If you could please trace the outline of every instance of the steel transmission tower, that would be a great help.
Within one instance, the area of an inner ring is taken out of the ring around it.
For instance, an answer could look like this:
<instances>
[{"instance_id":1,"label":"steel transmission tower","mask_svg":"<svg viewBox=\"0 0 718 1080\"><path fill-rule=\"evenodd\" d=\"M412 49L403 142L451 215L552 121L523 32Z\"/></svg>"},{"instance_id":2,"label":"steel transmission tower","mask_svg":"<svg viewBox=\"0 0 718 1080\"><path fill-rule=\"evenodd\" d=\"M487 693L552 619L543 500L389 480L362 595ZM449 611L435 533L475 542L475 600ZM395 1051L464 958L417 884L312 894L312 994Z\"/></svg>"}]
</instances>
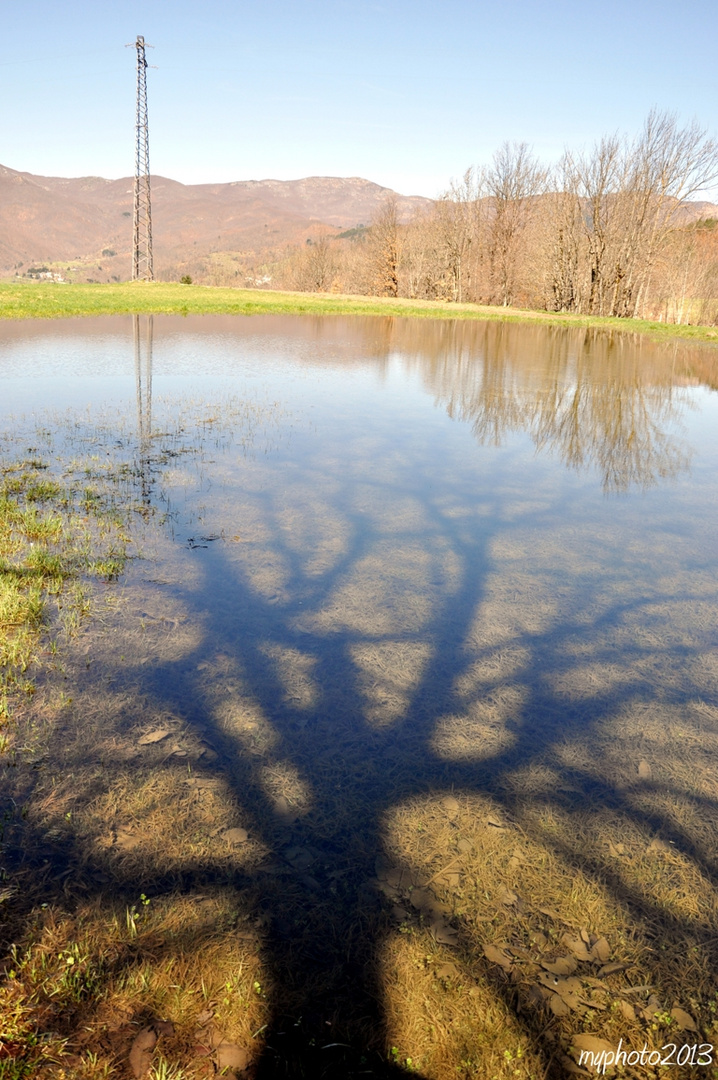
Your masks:
<instances>
[{"instance_id":1,"label":"steel transmission tower","mask_svg":"<svg viewBox=\"0 0 718 1080\"><path fill-rule=\"evenodd\" d=\"M137 52L137 100L136 123L136 160L134 194L134 213L133 217L134 231L132 279L154 281L153 260L148 122L146 70L148 65L145 56L145 44L144 37L138 35L135 44Z\"/></svg>"}]
</instances>

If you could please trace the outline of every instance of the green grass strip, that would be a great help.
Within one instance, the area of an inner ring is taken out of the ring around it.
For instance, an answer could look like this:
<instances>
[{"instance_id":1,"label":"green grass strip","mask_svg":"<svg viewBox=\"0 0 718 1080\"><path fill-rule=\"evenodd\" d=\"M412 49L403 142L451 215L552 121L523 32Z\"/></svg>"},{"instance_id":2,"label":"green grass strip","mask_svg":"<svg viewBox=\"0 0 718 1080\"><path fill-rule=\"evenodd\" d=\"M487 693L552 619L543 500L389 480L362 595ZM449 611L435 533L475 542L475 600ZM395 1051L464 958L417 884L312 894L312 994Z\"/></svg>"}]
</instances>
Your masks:
<instances>
[{"instance_id":1,"label":"green grass strip","mask_svg":"<svg viewBox=\"0 0 718 1080\"><path fill-rule=\"evenodd\" d=\"M714 343L718 342L718 328L705 326L675 326L646 320L585 316L467 304L452 304L435 301L239 289L171 283L63 284L48 282L0 282L0 318L14 319L109 315L114 314L221 314L244 315L268 314L359 315L516 322L538 322L549 325L605 328L644 334L663 340L678 339Z\"/></svg>"}]
</instances>

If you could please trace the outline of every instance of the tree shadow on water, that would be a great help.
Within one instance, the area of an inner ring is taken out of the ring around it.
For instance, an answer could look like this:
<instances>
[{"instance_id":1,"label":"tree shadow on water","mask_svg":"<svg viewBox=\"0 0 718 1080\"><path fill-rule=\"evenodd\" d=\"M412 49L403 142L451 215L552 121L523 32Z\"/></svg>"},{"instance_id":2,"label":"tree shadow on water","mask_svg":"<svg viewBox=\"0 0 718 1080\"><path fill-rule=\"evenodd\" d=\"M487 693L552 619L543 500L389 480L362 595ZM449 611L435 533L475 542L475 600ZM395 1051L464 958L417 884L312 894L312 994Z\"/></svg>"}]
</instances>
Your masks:
<instances>
[{"instance_id":1,"label":"tree shadow on water","mask_svg":"<svg viewBox=\"0 0 718 1080\"><path fill-rule=\"evenodd\" d=\"M692 676L670 678L664 673L688 667L699 647L636 633L660 611L689 606L697 596L681 582L645 590L626 581L606 585L578 555L565 569L551 550L515 537L516 523L498 494L477 494L468 517L454 513L450 478L425 465L426 474L407 491L377 477L369 514L358 510L352 480L338 481L328 502L315 494L311 474L294 473L294 489L255 495L254 509L269 539L237 545L214 541L185 555L196 562L184 581L166 586L166 594L194 630L193 644L172 658L126 670L116 683L139 688L149 715L174 715L215 755L195 767L195 777L221 777L251 837L262 845L262 861L229 869L226 859L183 857L172 870L143 875L144 892L184 894L224 883L245 898L260 933L271 1013L253 1074L256 1078L420 1075L393 1046L388 947L403 932L454 953L467 980L487 986L528 1042L545 1078L565 1075L547 1002L531 1007L515 963L498 966L480 951L495 933L491 919L476 923L470 898L447 909L442 874L460 860L459 833L447 824L439 851L429 828L423 845L400 850L394 826L396 812L409 809L413 829L421 828L422 809L445 801L494 814L487 825L546 853L547 874L557 873L556 896L574 872L627 915L644 941L678 947L690 937L705 951L706 963L718 967L715 938L703 909L688 916L634 878L595 838L607 820L633 840L657 836L680 853L688 872L713 888L718 884L711 829L718 827L718 806L708 795L689 791L678 778L646 779L640 788L627 781L620 757L645 752L646 738L634 714L648 708L681 714L704 689ZM98 852L76 837L54 847L29 827L23 841L63 865L83 865L90 881L104 870ZM529 511L530 530L538 537L572 514L567 495L556 496ZM551 918L530 897L507 898L524 938ZM112 870L118 893L135 896L137 884L121 864ZM480 1032L485 1018L476 1012L474 1059L465 1075L482 1075ZM504 880L487 869L481 888ZM287 529L286 505L302 504ZM699 817L710 827L703 834L692 826ZM545 432L545 415L531 421ZM581 821L574 836L564 824ZM323 553L324 531L334 543ZM613 456L610 476L621 476ZM500 547L515 542L517 555Z\"/></svg>"},{"instance_id":2,"label":"tree shadow on water","mask_svg":"<svg viewBox=\"0 0 718 1080\"><path fill-rule=\"evenodd\" d=\"M579 708L554 688L575 665L567 646L589 645L594 662L616 661L611 635L659 598L618 598L589 621L578 611L544 621L543 628L515 633L512 644L522 656L509 681L519 690L500 748L453 760L437 736L448 718L467 715L466 681L482 650L471 637L487 599L491 541L505 527L496 504L487 505L484 528L467 532L426 497L423 506L424 537L441 538L436 557L407 571L403 545L412 553L414 537L395 529L391 542L399 571L385 560L384 536L356 519L343 552L328 574L308 574L304 565L311 553L281 540L280 520L266 507L275 552L285 569L284 584L270 599L220 546L197 552L200 580L181 594L182 607L202 635L193 653L155 668L143 681L156 706L179 715L212 747L242 809L242 819L272 854L245 885L255 897L264 929L262 949L275 1011L267 1029L257 1077L387 1075L406 1071L385 1058L393 1037L385 1019L386 975L382 961L385 943L397 934L396 896L382 886L382 866L396 867L402 858L387 830L393 811L421 800L487 798L512 827L546 847L568 868L580 865L584 875L609 893L650 936L706 935L699 918L689 927L592 850L582 853L541 828L534 810L612 815L678 846L706 880L716 884L715 856L665 811L648 808L600 771L551 755L577 738L589 743L606 720L639 701L659 700L679 708L686 698L681 689L660 694L641 673L642 648L638 644L623 657L627 679L583 700ZM478 955L476 937L460 915L446 913L430 899L407 915L435 937L448 928L471 976L489 982L530 1038L547 1076L564 1075L554 1044L542 1037L546 1016L528 1010L518 988ZM386 724L376 724L362 651L387 645L423 648L401 710ZM251 703L272 730L271 751L247 754L247 741L217 705L226 695L210 677L216 657L240 679L243 704ZM306 798L299 815L267 785L267 767L279 763ZM549 757L553 763L552 787L535 797L522 791L520 776ZM298 702L280 658L302 658L309 674L311 702ZM403 857L411 898L431 891L432 877ZM433 594L420 616L406 601L399 578L408 573L410 592ZM455 569L449 589L432 591L427 583L450 562ZM193 871L193 885L221 879L224 870L205 865ZM491 698L506 680L501 676L483 681L481 693ZM715 819L716 807L704 798L696 808ZM456 849L448 848L440 858L450 863Z\"/></svg>"},{"instance_id":3,"label":"tree shadow on water","mask_svg":"<svg viewBox=\"0 0 718 1080\"><path fill-rule=\"evenodd\" d=\"M388 906L377 891L377 863L387 857L384 818L398 800L452 789L451 769L428 748L434 717L452 705L452 682L463 664L462 642L481 595L485 557L484 543L470 543L464 553L468 570L452 598L428 625L397 635L403 642L431 641L431 656L404 718L383 729L368 723L365 695L352 654L357 645L380 642L385 635L366 633L339 617L336 629L313 632L307 623L332 601L334 592L371 553L375 538L363 523L333 570L316 584L300 567L306 555L284 546L281 553L292 574L283 592L300 600L268 604L223 556L221 547L201 552L203 584L182 598L184 610L203 628L202 640L194 654L153 670L146 686L157 703L182 716L216 752L246 815L274 855L293 868L289 890L271 863L261 891L261 912L267 923L263 957L277 996L278 1015L270 1023L258 1076L394 1075L405 1071L384 1057L390 1040L383 1020L383 988L380 968L381 938L396 931ZM212 688L197 670L217 656L237 658L245 697L253 702L276 735L270 758L288 765L309 798L309 809L297 818L284 800L271 797L261 775L267 762L246 754L228 729L213 722ZM278 652L300 655L309 661L314 702L310 707L294 704L272 658ZM359 621L373 613L361 611Z\"/></svg>"}]
</instances>

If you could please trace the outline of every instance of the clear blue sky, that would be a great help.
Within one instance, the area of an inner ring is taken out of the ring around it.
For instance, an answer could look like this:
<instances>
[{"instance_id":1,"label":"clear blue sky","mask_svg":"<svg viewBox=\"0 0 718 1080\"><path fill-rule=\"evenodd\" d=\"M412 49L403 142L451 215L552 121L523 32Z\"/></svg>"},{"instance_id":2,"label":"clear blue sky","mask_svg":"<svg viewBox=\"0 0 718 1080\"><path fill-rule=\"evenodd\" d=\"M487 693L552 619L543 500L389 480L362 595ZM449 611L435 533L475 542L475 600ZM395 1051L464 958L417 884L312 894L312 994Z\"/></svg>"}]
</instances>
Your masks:
<instances>
[{"instance_id":1,"label":"clear blue sky","mask_svg":"<svg viewBox=\"0 0 718 1080\"><path fill-rule=\"evenodd\" d=\"M502 140L528 141L543 160L555 160L565 146L585 146L607 131L637 132L651 105L666 108L717 131L716 6L706 0L687 0L681 9L665 0L615 0L566 2L435 0L266 0L192 0L27 0L3 5L4 52L0 65L0 164L43 175L120 177L133 173L135 52L123 46L140 34L156 47L147 54L158 70L148 70L152 171L188 183L321 175L362 176L409 194L435 195L472 164L487 162Z\"/></svg>"}]
</instances>

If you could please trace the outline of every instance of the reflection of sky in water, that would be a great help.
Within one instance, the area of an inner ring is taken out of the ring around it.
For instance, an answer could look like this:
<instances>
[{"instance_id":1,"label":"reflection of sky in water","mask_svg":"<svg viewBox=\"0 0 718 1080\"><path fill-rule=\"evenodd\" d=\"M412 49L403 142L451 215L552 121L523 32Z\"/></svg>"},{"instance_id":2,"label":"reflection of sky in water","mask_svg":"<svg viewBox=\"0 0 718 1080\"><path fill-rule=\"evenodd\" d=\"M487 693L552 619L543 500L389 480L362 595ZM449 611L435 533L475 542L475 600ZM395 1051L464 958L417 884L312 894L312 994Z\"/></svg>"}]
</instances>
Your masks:
<instances>
[{"instance_id":1,"label":"reflection of sky in water","mask_svg":"<svg viewBox=\"0 0 718 1080\"><path fill-rule=\"evenodd\" d=\"M607 492L657 487L682 500L692 484L709 479L717 447L716 394L683 375L696 353L705 367L707 352L597 337L593 344L570 332L491 324L444 324L374 319L154 317L152 393L155 407L174 398L217 403L229 394L285 410L280 426L291 429L290 463L318 454L323 475L358 478L368 468L373 483L456 483L461 475L471 486L500 483L530 506L536 485L559 484L565 495L602 475ZM72 409L81 415L99 415L107 407L126 412L129 423L137 406L131 316L100 319L3 324L0 330L0 408L10 427L31 424L33 416ZM142 347L145 351L147 319L142 320ZM558 459L571 468L556 472Z\"/></svg>"}]
</instances>

